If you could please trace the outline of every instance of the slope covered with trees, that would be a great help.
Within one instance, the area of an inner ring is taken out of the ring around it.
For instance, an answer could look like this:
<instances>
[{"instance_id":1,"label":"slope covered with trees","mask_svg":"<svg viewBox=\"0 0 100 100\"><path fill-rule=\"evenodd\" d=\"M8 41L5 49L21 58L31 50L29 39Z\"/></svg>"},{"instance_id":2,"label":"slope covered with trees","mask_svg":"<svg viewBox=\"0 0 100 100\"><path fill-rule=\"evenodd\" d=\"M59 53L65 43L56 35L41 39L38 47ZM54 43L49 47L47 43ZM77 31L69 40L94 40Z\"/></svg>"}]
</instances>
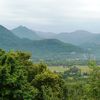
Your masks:
<instances>
[{"instance_id":1,"label":"slope covered with trees","mask_svg":"<svg viewBox=\"0 0 100 100\"><path fill-rule=\"evenodd\" d=\"M24 26L20 26L16 28L15 28L12 30L11 31L17 36L21 38L25 38L33 40L39 40L43 38L40 38L40 36L38 36L36 32L31 30L32 29L28 29L28 28Z\"/></svg>"},{"instance_id":2,"label":"slope covered with trees","mask_svg":"<svg viewBox=\"0 0 100 100\"><path fill-rule=\"evenodd\" d=\"M11 52L6 52L0 49L0 99L5 100L46 100L50 98L54 99L53 98L61 100L62 97L61 80L59 76L60 75L55 74L48 70L46 65L41 63L39 64L33 64L31 60L30 55L26 53L18 51L17 52L9 51Z\"/></svg>"},{"instance_id":3,"label":"slope covered with trees","mask_svg":"<svg viewBox=\"0 0 100 100\"><path fill-rule=\"evenodd\" d=\"M14 51L5 52L4 50L0 49L0 99L3 100L99 100L100 96L100 67L97 67L94 61L89 61L88 65L91 69L90 75L89 73L87 76L87 78L85 78L80 75L78 69L77 72L75 67L72 71L72 68L64 73L64 75L63 75L59 73L55 73L48 70L47 65L42 63L42 62L38 64L34 64L31 60L31 56L30 54L19 51L14 52ZM74 76L73 74L74 72ZM66 74L66 78L65 76Z\"/></svg>"},{"instance_id":4,"label":"slope covered with trees","mask_svg":"<svg viewBox=\"0 0 100 100\"><path fill-rule=\"evenodd\" d=\"M9 30L2 26L0 26L0 47L5 49L8 50L12 49L15 50L19 50L28 51L32 53L35 60L36 59L49 59L47 58L51 59L55 58L57 59L61 58L62 60L63 56L65 59L65 57L69 57L70 59L71 55L72 57L74 52L75 55L73 56L77 55L80 56L77 54L82 54L84 51L79 47L68 43L64 43L56 39L50 39L38 40L34 40L24 39L26 38L22 39L20 38L15 35Z\"/></svg>"},{"instance_id":5,"label":"slope covered with trees","mask_svg":"<svg viewBox=\"0 0 100 100\"><path fill-rule=\"evenodd\" d=\"M56 34L54 38L58 39L66 43L70 43L75 45L79 45L85 43L83 42L87 42L94 38L94 37L97 35L90 32L83 30L77 30L77 31L66 33L68 32Z\"/></svg>"}]
</instances>

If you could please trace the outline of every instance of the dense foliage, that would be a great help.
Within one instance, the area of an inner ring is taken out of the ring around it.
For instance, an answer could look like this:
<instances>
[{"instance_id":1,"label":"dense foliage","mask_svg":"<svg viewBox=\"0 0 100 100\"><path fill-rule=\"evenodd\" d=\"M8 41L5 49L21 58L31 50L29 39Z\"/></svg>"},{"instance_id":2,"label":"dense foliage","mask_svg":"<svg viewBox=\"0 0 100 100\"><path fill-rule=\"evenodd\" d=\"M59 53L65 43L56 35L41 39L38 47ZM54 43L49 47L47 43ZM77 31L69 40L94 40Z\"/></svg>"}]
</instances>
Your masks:
<instances>
[{"instance_id":1,"label":"dense foliage","mask_svg":"<svg viewBox=\"0 0 100 100\"><path fill-rule=\"evenodd\" d=\"M63 74L51 72L52 71L48 70L47 65L43 63L42 62L38 64L34 64L31 59L31 55L28 53L26 53L19 51L14 52L14 51L5 52L4 50L0 49L0 100L99 100L100 96L100 67L97 67L94 61L89 61L89 63L88 64L91 69L91 72L87 75L86 76L88 77L84 77L84 75L81 75L80 71L78 68L74 67L72 69L72 67Z\"/></svg>"}]
</instances>

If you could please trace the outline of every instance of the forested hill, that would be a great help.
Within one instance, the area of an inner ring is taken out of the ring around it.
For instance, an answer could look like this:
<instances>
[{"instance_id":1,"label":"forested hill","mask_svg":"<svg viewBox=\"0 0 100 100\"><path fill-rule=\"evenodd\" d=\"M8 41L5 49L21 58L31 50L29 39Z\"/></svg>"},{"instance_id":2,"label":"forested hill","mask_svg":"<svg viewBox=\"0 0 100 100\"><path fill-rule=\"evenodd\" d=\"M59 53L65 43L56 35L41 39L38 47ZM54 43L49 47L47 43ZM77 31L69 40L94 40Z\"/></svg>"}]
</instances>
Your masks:
<instances>
[{"instance_id":1,"label":"forested hill","mask_svg":"<svg viewBox=\"0 0 100 100\"><path fill-rule=\"evenodd\" d=\"M68 33L66 32L64 33L60 33L56 35L55 36L54 38L58 39L66 43L71 43L75 45L79 45L84 43L85 42L89 41L94 38L96 34L94 34L90 32L83 30L79 30L72 32Z\"/></svg>"},{"instance_id":2,"label":"forested hill","mask_svg":"<svg viewBox=\"0 0 100 100\"><path fill-rule=\"evenodd\" d=\"M0 50L0 100L100 100L100 67L96 65L96 62L91 60L88 63L88 67L83 67L87 68L83 71L81 71L82 66L78 67L76 65L68 67L63 67L67 69L63 72L56 72L56 69L53 73L49 68L51 67L49 67L45 64L43 62L35 64L31 59L31 55L27 53L21 52L23 51L18 51L14 52L14 51L7 52L1 49ZM59 70L59 65L58 68Z\"/></svg>"},{"instance_id":3,"label":"forested hill","mask_svg":"<svg viewBox=\"0 0 100 100\"><path fill-rule=\"evenodd\" d=\"M33 53L33 56L38 57L49 57L47 58L51 57L51 58L55 56L59 56L61 59L65 54L66 56L69 55L74 52L76 54L83 53L83 50L81 48L68 43L64 43L56 39L50 39L40 40L36 40L32 41L34 40L24 39L26 38L22 39L16 36L9 30L2 26L0 26L0 48L3 48L7 50L12 49L18 50L22 50L29 51Z\"/></svg>"},{"instance_id":4,"label":"forested hill","mask_svg":"<svg viewBox=\"0 0 100 100\"><path fill-rule=\"evenodd\" d=\"M0 48L3 48L7 50L12 49L17 49L19 46L21 42L21 39L16 36L9 30L1 25L0 26Z\"/></svg>"},{"instance_id":5,"label":"forested hill","mask_svg":"<svg viewBox=\"0 0 100 100\"><path fill-rule=\"evenodd\" d=\"M33 30L25 26L24 26L21 25L17 27L11 30L15 35L21 38L27 38L33 40L47 39L49 39L53 38L56 34L56 33L49 32L45 32Z\"/></svg>"},{"instance_id":6,"label":"forested hill","mask_svg":"<svg viewBox=\"0 0 100 100\"><path fill-rule=\"evenodd\" d=\"M11 31L17 36L21 38L27 38L33 40L40 40L41 39L40 36L38 36L36 32L32 30L27 28L28 27L22 26L18 26L20 27L15 28L12 30Z\"/></svg>"}]
</instances>

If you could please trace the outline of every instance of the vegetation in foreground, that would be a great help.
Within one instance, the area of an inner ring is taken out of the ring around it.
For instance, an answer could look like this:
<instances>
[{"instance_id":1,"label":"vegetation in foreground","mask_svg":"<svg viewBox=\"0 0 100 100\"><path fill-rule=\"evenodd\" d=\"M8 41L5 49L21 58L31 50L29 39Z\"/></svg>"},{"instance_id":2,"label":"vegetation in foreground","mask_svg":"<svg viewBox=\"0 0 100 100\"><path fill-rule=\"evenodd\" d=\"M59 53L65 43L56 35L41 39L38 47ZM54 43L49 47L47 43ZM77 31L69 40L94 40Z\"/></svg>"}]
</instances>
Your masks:
<instances>
[{"instance_id":1,"label":"vegetation in foreground","mask_svg":"<svg viewBox=\"0 0 100 100\"><path fill-rule=\"evenodd\" d=\"M81 75L80 70L79 70L76 68L70 68L70 69L65 71L64 74L55 72L51 72L47 67L48 66L42 63L36 64L34 64L31 60L31 56L30 54L19 51L13 52L15 51L5 52L5 51L0 49L0 100L100 100L100 67L96 66L95 62L93 61L89 61L88 65L91 70L92 71L88 74Z\"/></svg>"}]
</instances>

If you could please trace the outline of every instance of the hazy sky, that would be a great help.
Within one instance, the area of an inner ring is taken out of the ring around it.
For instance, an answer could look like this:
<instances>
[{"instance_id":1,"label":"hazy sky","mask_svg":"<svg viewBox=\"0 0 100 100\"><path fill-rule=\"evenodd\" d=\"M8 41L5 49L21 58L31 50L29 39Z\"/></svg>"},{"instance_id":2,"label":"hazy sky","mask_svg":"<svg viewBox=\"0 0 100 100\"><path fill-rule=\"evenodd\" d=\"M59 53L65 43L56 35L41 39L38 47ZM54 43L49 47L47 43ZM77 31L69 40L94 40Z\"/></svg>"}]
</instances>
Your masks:
<instances>
[{"instance_id":1,"label":"hazy sky","mask_svg":"<svg viewBox=\"0 0 100 100\"><path fill-rule=\"evenodd\" d=\"M100 32L100 0L0 0L0 24L7 26L5 27L11 28L15 27L19 25L24 25L29 27L35 30L45 31L58 32L72 31L80 29L83 29L94 32Z\"/></svg>"}]
</instances>

